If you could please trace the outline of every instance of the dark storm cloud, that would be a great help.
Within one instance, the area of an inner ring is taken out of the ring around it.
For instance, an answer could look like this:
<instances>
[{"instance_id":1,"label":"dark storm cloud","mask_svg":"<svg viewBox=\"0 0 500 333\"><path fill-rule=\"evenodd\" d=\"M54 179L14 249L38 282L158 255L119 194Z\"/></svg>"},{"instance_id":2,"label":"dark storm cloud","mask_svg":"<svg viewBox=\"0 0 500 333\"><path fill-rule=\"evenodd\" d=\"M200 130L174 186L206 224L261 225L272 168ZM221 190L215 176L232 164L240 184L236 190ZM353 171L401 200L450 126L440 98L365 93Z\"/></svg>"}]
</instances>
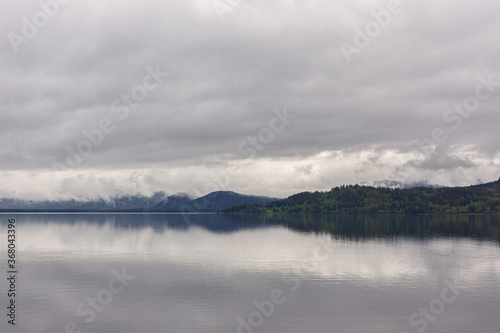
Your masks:
<instances>
[{"instance_id":1,"label":"dark storm cloud","mask_svg":"<svg viewBox=\"0 0 500 333\"><path fill-rule=\"evenodd\" d=\"M0 170L50 169L55 161L64 163L68 146L73 150L86 138L81 132L96 130L103 119L109 118L114 128L76 168L144 168L154 165L194 165L210 159L237 161L251 155L238 153L238 145L268 126L274 116L273 109L286 109L297 118L259 152L259 157L278 161L291 156L305 159L324 151L387 151L422 153L417 143L432 139L435 128L442 129L447 136L446 142L432 145L446 147L447 154L417 162L401 161L421 170L461 167L470 168L480 162L451 156L467 147L492 159L499 153L497 128L500 85L468 117L460 116L462 123L443 119L447 110L474 93L481 77L500 83L499 50L497 40L499 3L484 1L399 2L403 12L391 17L391 22L348 62L339 46L344 42L355 46L356 26L363 30L377 12L388 9L389 0L364 3L317 1L276 1L272 5L265 1L242 1L220 19L211 1L192 0L181 2L168 1L128 2L107 1L92 3L69 1L25 44L19 44L17 54L8 38L10 32L22 36L23 16L32 21L33 14L42 10L39 4L24 1L13 3L4 1L0 33L6 36L0 47L2 91L0 95ZM115 99L124 107L122 97L143 83L150 67L170 74L122 120L112 106ZM314 170L300 166L296 170Z\"/></svg>"}]
</instances>

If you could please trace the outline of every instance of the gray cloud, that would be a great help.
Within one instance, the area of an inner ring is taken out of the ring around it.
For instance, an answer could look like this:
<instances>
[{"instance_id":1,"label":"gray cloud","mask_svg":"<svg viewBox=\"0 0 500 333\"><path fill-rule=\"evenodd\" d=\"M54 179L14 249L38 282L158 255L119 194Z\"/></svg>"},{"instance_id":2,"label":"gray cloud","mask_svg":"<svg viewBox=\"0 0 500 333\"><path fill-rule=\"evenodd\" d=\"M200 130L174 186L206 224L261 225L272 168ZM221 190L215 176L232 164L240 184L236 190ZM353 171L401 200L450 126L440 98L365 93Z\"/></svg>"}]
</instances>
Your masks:
<instances>
[{"instance_id":1,"label":"gray cloud","mask_svg":"<svg viewBox=\"0 0 500 333\"><path fill-rule=\"evenodd\" d=\"M115 127L74 170L73 174L91 174L100 170L147 170L168 173L181 168L178 179L194 179L190 170L213 161L234 166L242 177L254 176L247 163L262 171L274 163L288 165L291 161L307 161L293 169L307 176L304 180L291 173L287 181L293 184L280 195L297 190L338 185L346 176L334 178L321 172L320 152L333 152L328 157L342 169L357 161L359 168L347 178L353 181L380 180L391 176L390 170L408 165L414 177L429 181L440 179L448 186L455 179L474 180L498 173L498 109L500 87L454 129L455 122L442 118L447 110L474 93L480 76L500 83L499 50L496 36L500 26L497 16L500 4L484 1L401 2L404 12L393 16L390 24L347 63L339 46L341 42L354 44L355 27L363 28L373 18L371 12L387 8L387 1L376 1L369 4L320 0L304 2L281 0L270 3L258 0L241 2L221 20L210 1L129 1L125 3L110 0L98 3L69 2L26 44L19 44L19 53L15 53L7 36L11 32L21 35L24 16L30 19L40 8L38 4L23 1L13 4L2 0L4 11L0 31L5 37L0 47L0 84L0 171L23 171L28 178L34 171L49 179L54 161L64 164L67 153L66 145L75 150L85 137L81 132L96 129L102 119L109 118ZM268 126L275 108L282 110L285 106L296 118L257 154L257 160L248 162L249 155L238 153L238 145ZM123 121L113 110L112 103L142 84L148 66L170 73ZM414 142L431 139L435 128L441 128L448 137L438 148L447 151L423 160L416 155L423 153ZM276 194L268 181L254 187L256 180L233 180L234 190L257 190ZM366 157L376 150L378 156L394 150L399 166L389 165L384 158L376 162ZM109 173L107 191L114 191L119 179ZM162 186L189 192L173 179ZM441 178L429 173L429 169L449 171L449 176ZM453 174L460 166L470 174L464 178ZM373 162L379 173L369 171ZM13 194L12 188L0 194ZM396 177L410 177L402 172Z\"/></svg>"},{"instance_id":2,"label":"gray cloud","mask_svg":"<svg viewBox=\"0 0 500 333\"><path fill-rule=\"evenodd\" d=\"M429 158L422 162L414 165L420 168L428 169L433 170L452 170L458 168L471 168L475 166L473 162L465 158L455 157L440 153L433 153Z\"/></svg>"}]
</instances>

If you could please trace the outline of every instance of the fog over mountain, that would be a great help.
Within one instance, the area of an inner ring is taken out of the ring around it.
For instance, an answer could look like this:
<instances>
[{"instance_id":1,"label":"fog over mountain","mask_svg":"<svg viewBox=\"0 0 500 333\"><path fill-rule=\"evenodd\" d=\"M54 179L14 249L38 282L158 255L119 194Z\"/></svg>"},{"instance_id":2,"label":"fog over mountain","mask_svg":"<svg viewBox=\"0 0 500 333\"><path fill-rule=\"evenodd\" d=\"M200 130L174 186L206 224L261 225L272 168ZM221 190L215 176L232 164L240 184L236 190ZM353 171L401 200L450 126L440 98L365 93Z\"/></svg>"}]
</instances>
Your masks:
<instances>
[{"instance_id":1,"label":"fog over mountain","mask_svg":"<svg viewBox=\"0 0 500 333\"><path fill-rule=\"evenodd\" d=\"M0 211L41 212L140 212L196 213L210 212L211 213L234 206L244 204L255 204L264 205L279 198L275 198L243 195L229 191L217 191L198 198L193 198L181 193L168 196L163 192L158 192L149 197L141 195L129 196L131 195L118 195L114 197L106 199L100 198L92 200L85 197L81 197L73 200L39 201L26 200L7 198L0 198Z\"/></svg>"},{"instance_id":2,"label":"fog over mountain","mask_svg":"<svg viewBox=\"0 0 500 333\"><path fill-rule=\"evenodd\" d=\"M500 174L500 65L500 47L498 41L500 2L491 1L396 1L257 0L115 1L85 2L64 0L1 1L0 85L0 198L39 200L110 197L120 194L188 193L196 198L217 190L281 197L308 190L326 190L341 184L398 182L404 184L467 185L496 180Z\"/></svg>"}]
</instances>

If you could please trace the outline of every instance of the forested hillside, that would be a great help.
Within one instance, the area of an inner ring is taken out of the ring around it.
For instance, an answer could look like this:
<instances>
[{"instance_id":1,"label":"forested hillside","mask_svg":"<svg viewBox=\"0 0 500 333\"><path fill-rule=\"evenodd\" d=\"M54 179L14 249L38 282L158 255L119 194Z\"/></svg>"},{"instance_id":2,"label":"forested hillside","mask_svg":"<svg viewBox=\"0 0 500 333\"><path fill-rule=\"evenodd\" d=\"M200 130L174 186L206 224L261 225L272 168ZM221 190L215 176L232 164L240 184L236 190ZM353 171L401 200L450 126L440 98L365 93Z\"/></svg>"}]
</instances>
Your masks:
<instances>
[{"instance_id":1,"label":"forested hillside","mask_svg":"<svg viewBox=\"0 0 500 333\"><path fill-rule=\"evenodd\" d=\"M232 207L223 211L225 213L358 213L409 213L413 214L432 213L460 214L471 213L484 213L488 214L500 212L500 178L497 182L465 187L422 188L403 189L379 188L368 186L351 185L332 188L329 192L305 192L293 195L283 200L270 202L264 206L260 205L243 205Z\"/></svg>"}]
</instances>

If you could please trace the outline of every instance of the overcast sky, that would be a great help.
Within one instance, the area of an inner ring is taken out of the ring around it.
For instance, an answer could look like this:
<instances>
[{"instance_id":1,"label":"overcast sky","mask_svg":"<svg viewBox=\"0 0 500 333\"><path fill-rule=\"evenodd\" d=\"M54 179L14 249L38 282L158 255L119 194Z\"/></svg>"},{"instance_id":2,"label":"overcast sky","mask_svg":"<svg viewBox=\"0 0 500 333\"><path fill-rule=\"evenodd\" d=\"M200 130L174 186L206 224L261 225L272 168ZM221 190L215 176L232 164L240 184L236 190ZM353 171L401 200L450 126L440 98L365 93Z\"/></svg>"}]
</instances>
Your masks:
<instances>
[{"instance_id":1,"label":"overcast sky","mask_svg":"<svg viewBox=\"0 0 500 333\"><path fill-rule=\"evenodd\" d=\"M284 197L304 190L326 190L338 185L393 180L409 183L419 181L442 185L467 185L496 180L500 175L500 65L500 1L415 1L289 0L81 1L73 0L11 1L1 0L0 33L4 37L0 47L0 196L31 199L110 196L141 193L147 195L162 190L169 194L184 192L199 196L215 190L232 190L241 193Z\"/></svg>"}]
</instances>

